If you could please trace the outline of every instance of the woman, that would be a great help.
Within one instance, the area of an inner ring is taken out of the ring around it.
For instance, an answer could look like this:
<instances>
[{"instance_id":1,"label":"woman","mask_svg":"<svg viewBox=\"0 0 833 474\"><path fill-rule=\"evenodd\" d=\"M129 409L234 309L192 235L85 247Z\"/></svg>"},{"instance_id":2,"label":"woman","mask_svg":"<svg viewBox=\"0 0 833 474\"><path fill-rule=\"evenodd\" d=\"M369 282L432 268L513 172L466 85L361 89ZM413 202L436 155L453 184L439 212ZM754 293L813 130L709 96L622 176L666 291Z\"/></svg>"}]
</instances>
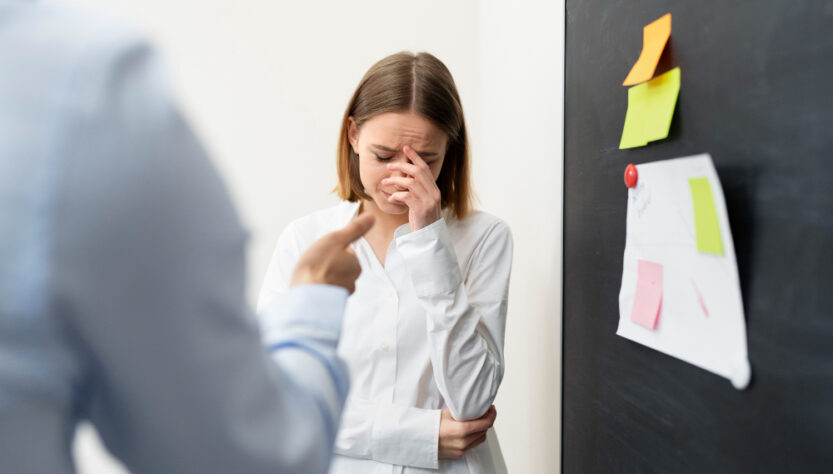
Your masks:
<instances>
[{"instance_id":1,"label":"woman","mask_svg":"<svg viewBox=\"0 0 833 474\"><path fill-rule=\"evenodd\" d=\"M496 414L491 406L503 375L503 344L512 248L510 229L500 219L471 209L467 136L463 113L454 81L446 67L429 53L402 53L387 56L368 70L351 99L343 119L338 152L338 195L344 202L292 222L280 237L260 295L260 307L287 288L293 267L300 254L316 238L367 212L376 216L376 226L353 245L363 270L349 299L343 323L339 352L349 367L351 385L335 447L331 473L417 472L494 473L496 454L484 440Z\"/></svg>"}]
</instances>

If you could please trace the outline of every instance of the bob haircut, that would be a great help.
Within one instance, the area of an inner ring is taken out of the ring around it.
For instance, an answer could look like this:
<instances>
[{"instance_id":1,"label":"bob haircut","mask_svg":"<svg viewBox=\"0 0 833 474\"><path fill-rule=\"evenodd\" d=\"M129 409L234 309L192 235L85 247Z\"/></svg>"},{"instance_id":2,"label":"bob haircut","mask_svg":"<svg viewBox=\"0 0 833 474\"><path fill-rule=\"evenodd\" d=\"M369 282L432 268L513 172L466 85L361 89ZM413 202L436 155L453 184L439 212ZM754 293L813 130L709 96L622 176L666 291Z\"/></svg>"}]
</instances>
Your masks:
<instances>
[{"instance_id":1,"label":"bob haircut","mask_svg":"<svg viewBox=\"0 0 833 474\"><path fill-rule=\"evenodd\" d=\"M352 202L370 198L365 192L360 179L358 155L353 151L349 141L349 117L353 118L358 130L368 120L381 113L411 111L431 121L447 135L448 143L443 165L436 182L441 194L441 205L443 209L450 208L457 219L462 219L471 212L473 199L470 181L469 154L466 127L462 107L454 81L449 71L441 61L429 53L400 52L386 57L372 66L363 77L348 104L342 122L337 153L338 184L335 190L340 198Z\"/></svg>"}]
</instances>

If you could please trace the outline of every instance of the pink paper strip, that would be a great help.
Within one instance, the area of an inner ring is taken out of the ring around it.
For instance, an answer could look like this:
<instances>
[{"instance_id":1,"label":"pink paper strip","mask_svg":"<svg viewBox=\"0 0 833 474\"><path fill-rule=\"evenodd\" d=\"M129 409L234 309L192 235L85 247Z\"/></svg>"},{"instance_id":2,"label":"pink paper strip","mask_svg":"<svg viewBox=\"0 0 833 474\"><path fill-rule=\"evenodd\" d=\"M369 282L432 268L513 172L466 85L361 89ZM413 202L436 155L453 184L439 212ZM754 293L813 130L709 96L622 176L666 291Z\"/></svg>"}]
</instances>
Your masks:
<instances>
[{"instance_id":1,"label":"pink paper strip","mask_svg":"<svg viewBox=\"0 0 833 474\"><path fill-rule=\"evenodd\" d=\"M655 329L661 307L663 287L662 275L663 273L663 265L645 260L638 260L638 268L637 283L631 315L631 320L651 330Z\"/></svg>"},{"instance_id":2,"label":"pink paper strip","mask_svg":"<svg viewBox=\"0 0 833 474\"><path fill-rule=\"evenodd\" d=\"M695 283L693 279L691 279L692 286L693 286L699 302L701 308L707 317L709 316L709 313L705 304L704 298L703 297Z\"/></svg>"}]
</instances>

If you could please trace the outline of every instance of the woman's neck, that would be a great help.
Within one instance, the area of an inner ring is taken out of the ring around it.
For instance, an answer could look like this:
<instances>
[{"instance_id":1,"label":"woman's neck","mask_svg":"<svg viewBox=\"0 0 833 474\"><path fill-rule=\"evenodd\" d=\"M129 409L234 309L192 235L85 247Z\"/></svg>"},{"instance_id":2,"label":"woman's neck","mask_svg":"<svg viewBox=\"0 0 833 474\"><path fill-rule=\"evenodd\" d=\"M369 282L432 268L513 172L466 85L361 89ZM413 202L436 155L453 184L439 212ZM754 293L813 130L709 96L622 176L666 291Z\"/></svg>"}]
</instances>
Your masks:
<instances>
[{"instance_id":1,"label":"woman's neck","mask_svg":"<svg viewBox=\"0 0 833 474\"><path fill-rule=\"evenodd\" d=\"M360 206L359 214L369 213L375 216L375 223L370 232L377 235L393 237L395 230L402 225L408 223L408 213L398 214L391 214L383 212L372 200L363 200Z\"/></svg>"}]
</instances>

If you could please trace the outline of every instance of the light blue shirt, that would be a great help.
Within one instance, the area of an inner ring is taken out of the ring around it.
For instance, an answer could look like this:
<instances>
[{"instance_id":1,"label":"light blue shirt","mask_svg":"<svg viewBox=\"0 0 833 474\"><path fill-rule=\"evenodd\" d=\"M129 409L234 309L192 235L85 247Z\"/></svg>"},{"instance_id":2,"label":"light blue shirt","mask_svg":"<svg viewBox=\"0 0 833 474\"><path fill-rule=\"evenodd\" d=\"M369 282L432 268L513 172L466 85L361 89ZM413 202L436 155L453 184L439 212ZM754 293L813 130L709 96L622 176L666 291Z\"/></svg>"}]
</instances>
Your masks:
<instances>
[{"instance_id":1,"label":"light blue shirt","mask_svg":"<svg viewBox=\"0 0 833 474\"><path fill-rule=\"evenodd\" d=\"M96 426L107 448L132 471L152 473L305 473L326 472L347 387L346 371L335 354L347 292L330 286L300 286L275 302L265 314L269 329L262 338L244 300L244 249L246 237L222 182L176 108L155 52L126 25L105 17L51 5L0 0L0 470L8 472L72 473L71 443L77 421L87 418Z\"/></svg>"}]
</instances>

